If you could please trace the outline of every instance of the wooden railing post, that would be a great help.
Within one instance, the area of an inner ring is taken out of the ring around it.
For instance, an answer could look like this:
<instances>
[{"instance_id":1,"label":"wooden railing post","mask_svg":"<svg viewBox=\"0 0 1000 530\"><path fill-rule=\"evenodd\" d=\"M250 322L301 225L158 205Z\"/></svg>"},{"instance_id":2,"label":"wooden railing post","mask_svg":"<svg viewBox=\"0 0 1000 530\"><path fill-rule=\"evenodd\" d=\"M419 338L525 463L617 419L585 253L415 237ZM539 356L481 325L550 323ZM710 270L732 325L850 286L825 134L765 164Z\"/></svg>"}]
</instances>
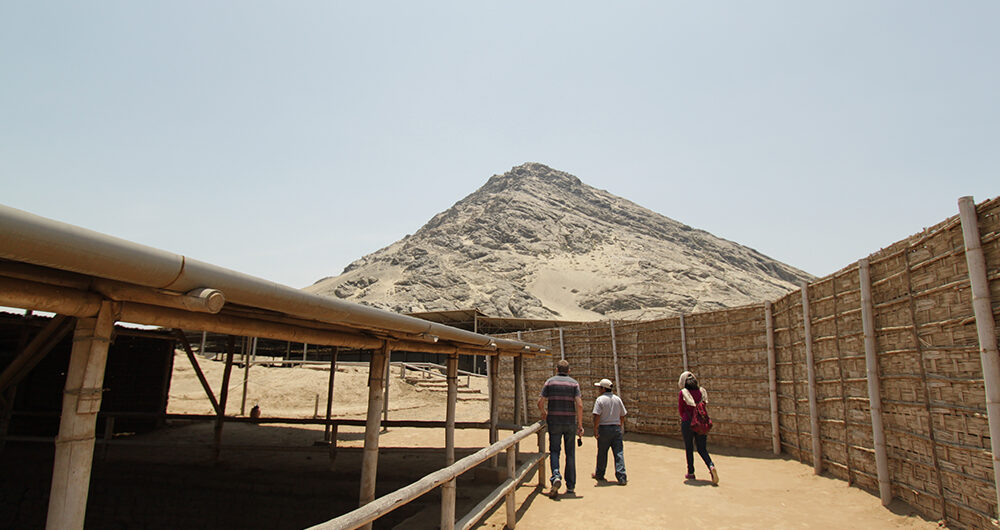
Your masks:
<instances>
[{"instance_id":1,"label":"wooden railing post","mask_svg":"<svg viewBox=\"0 0 1000 530\"><path fill-rule=\"evenodd\" d=\"M879 369L875 339L874 316L869 265L868 259L859 260L862 320L864 339L867 379L873 434L874 447L880 496L883 505L888 506L892 499L891 486L886 449L885 436L882 423Z\"/></svg>"},{"instance_id":2,"label":"wooden railing post","mask_svg":"<svg viewBox=\"0 0 1000 530\"><path fill-rule=\"evenodd\" d=\"M390 352L390 345L386 341L382 348L372 352L369 370L369 394L362 465L359 505L364 506L375 499L376 480L379 449L380 422L382 410L383 389L385 373L385 368ZM369 523L362 528L370 530L372 525Z\"/></svg>"},{"instance_id":3,"label":"wooden railing post","mask_svg":"<svg viewBox=\"0 0 1000 530\"><path fill-rule=\"evenodd\" d=\"M455 422L457 398L458 353L448 355L447 364L447 390L445 450L445 468L455 463ZM453 478L442 485L441 521L440 526L441 530L453 530L455 521L456 491L457 479Z\"/></svg>"},{"instance_id":4,"label":"wooden railing post","mask_svg":"<svg viewBox=\"0 0 1000 530\"><path fill-rule=\"evenodd\" d=\"M516 526L516 485L507 494L505 503L506 509L506 525L508 529L513 530ZM507 449L507 478L512 481L516 475L516 443Z\"/></svg>"}]
</instances>

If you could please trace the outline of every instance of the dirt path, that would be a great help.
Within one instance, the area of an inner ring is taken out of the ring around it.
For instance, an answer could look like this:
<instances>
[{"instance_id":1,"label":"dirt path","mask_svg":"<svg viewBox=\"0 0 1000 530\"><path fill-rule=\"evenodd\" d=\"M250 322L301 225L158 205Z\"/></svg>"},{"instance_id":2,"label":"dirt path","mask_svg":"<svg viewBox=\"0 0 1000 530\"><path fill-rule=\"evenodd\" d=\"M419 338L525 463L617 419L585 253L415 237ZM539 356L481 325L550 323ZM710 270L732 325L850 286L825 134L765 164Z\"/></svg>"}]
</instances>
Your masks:
<instances>
[{"instance_id":1,"label":"dirt path","mask_svg":"<svg viewBox=\"0 0 1000 530\"><path fill-rule=\"evenodd\" d=\"M576 495L550 499L535 489L536 479L518 489L518 529L565 528L647 529L672 528L724 529L729 528L938 528L938 523L924 520L905 504L893 503L892 510L882 507L878 497L847 485L844 481L813 475L812 467L787 459L768 458L760 453L735 450L711 454L720 474L720 486L712 487L706 470L696 455L698 481L684 481L685 457L681 442L640 435L626 435L625 455L629 481L628 486L619 486L614 482L598 484L590 478L595 462L596 444L593 438L585 438L583 447L578 449ZM503 528L506 519L502 504L478 528ZM608 477L613 477L610 455Z\"/></svg>"}]
</instances>

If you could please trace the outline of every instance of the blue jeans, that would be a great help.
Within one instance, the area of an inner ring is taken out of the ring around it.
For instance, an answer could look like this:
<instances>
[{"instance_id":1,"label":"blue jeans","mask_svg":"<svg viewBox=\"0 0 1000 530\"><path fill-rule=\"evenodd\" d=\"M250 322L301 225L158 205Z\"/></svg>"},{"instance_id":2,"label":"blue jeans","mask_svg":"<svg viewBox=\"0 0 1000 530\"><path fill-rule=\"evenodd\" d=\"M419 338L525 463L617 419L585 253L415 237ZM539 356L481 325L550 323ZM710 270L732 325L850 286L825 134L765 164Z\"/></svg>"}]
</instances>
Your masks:
<instances>
[{"instance_id":1,"label":"blue jeans","mask_svg":"<svg viewBox=\"0 0 1000 530\"><path fill-rule=\"evenodd\" d=\"M558 478L562 479L559 469L559 464L561 448L561 443L565 444L566 455L565 472L565 483L568 490L574 490L576 481L575 460L575 449L574 440L577 430L575 424L552 424L548 424L549 440L550 462L551 475L550 482Z\"/></svg>"},{"instance_id":2,"label":"blue jeans","mask_svg":"<svg viewBox=\"0 0 1000 530\"><path fill-rule=\"evenodd\" d=\"M623 481L627 479L623 450L622 432L619 425L599 425L599 436L597 442L597 460L595 474L597 478L603 478L606 470L608 449L612 450L615 467L615 476L618 481Z\"/></svg>"}]
</instances>

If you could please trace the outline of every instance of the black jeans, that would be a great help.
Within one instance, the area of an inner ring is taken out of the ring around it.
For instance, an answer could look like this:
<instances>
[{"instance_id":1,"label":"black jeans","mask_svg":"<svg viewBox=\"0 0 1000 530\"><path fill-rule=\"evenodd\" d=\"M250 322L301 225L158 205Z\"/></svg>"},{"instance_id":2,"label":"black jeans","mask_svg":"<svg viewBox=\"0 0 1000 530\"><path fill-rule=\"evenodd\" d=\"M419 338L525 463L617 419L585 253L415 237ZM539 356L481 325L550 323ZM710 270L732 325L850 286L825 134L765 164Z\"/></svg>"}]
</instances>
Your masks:
<instances>
[{"instance_id":1,"label":"black jeans","mask_svg":"<svg viewBox=\"0 0 1000 530\"><path fill-rule=\"evenodd\" d=\"M687 474L695 474L693 457L694 447L697 444L697 451L707 466L711 468L713 464L707 449L707 435L696 434L691 428L690 421L681 421L681 430L685 445L687 468Z\"/></svg>"}]
</instances>

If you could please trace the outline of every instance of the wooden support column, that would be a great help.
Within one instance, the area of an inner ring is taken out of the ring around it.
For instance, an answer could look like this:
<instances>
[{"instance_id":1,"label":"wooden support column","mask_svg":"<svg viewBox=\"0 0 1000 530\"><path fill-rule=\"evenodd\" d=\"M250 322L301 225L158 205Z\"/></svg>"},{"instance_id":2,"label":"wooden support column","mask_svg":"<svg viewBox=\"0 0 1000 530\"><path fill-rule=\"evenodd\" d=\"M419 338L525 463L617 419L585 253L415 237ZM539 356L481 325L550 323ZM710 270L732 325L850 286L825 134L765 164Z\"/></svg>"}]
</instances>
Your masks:
<instances>
[{"instance_id":1,"label":"wooden support column","mask_svg":"<svg viewBox=\"0 0 1000 530\"><path fill-rule=\"evenodd\" d=\"M227 337L226 356L226 362L220 391L219 406L217 410L217 418L215 423L213 456L214 460L218 461L220 457L222 440L225 418L226 407L228 399L230 381L235 352L235 337L231 335Z\"/></svg>"},{"instance_id":2,"label":"wooden support column","mask_svg":"<svg viewBox=\"0 0 1000 530\"><path fill-rule=\"evenodd\" d=\"M447 397L445 443L445 468L455 463L455 423L457 399L458 353L448 355L447 364ZM442 500L440 529L445 530L450 530L454 529L455 516L457 479L453 478L442 485Z\"/></svg>"},{"instance_id":3,"label":"wooden support column","mask_svg":"<svg viewBox=\"0 0 1000 530\"><path fill-rule=\"evenodd\" d=\"M248 389L248 385L250 365L249 344L249 337L243 337L241 342L242 358L244 365L244 377L243 382L240 415L245 417L246 413L246 406Z\"/></svg>"},{"instance_id":4,"label":"wooden support column","mask_svg":"<svg viewBox=\"0 0 1000 530\"><path fill-rule=\"evenodd\" d=\"M682 358L683 368L684 372L689 370L688 359L687 342L686 337L685 320L684 315L682 312L679 317L681 337Z\"/></svg>"},{"instance_id":5,"label":"wooden support column","mask_svg":"<svg viewBox=\"0 0 1000 530\"><path fill-rule=\"evenodd\" d=\"M559 328L559 333L560 355L560 360L565 360L564 336L563 328Z\"/></svg>"},{"instance_id":6,"label":"wooden support column","mask_svg":"<svg viewBox=\"0 0 1000 530\"><path fill-rule=\"evenodd\" d=\"M765 315L766 335L768 370L772 439L772 447L774 455L780 455L781 451L777 387L776 360L774 341L774 334L772 304L768 300L764 306Z\"/></svg>"},{"instance_id":7,"label":"wooden support column","mask_svg":"<svg viewBox=\"0 0 1000 530\"><path fill-rule=\"evenodd\" d=\"M492 445L498 441L499 392L499 371L500 357L497 352L489 357L489 384L490 392L489 443ZM491 460L491 465L495 468L498 464L498 457L494 456Z\"/></svg>"},{"instance_id":8,"label":"wooden support column","mask_svg":"<svg viewBox=\"0 0 1000 530\"><path fill-rule=\"evenodd\" d=\"M389 392L391 384L390 374L391 366L391 353L390 351L386 360L385 367L383 407L382 406L383 421L388 422L389 402ZM387 431L387 426L383 428Z\"/></svg>"},{"instance_id":9,"label":"wooden support column","mask_svg":"<svg viewBox=\"0 0 1000 530\"><path fill-rule=\"evenodd\" d=\"M806 360L808 387L808 395L810 415L810 428L811 432L814 474L820 475L823 470L821 436L816 391L816 377L811 328L811 317L809 299L809 288L807 282L802 282L801 287L803 311L803 326Z\"/></svg>"},{"instance_id":10,"label":"wooden support column","mask_svg":"<svg viewBox=\"0 0 1000 530\"><path fill-rule=\"evenodd\" d=\"M112 302L102 301L96 318L78 318L74 334L61 412L59 433L55 442L55 453L46 527L53 530L83 529L90 482L95 440L96 418L101 406L104 374L110 341L114 328Z\"/></svg>"},{"instance_id":11,"label":"wooden support column","mask_svg":"<svg viewBox=\"0 0 1000 530\"><path fill-rule=\"evenodd\" d=\"M537 468L538 478L538 489L543 490L546 486L546 471L545 458L539 464ZM546 430L542 429L537 434L537 439L538 455L545 455L545 436Z\"/></svg>"},{"instance_id":12,"label":"wooden support column","mask_svg":"<svg viewBox=\"0 0 1000 530\"><path fill-rule=\"evenodd\" d=\"M994 484L997 492L998 510L1000 510L1000 354L997 343L996 326L993 313L991 295L984 254L982 248L976 207L971 195L959 199L960 215L966 252L966 258L972 292L972 302L978 336L988 422L991 438L991 449L994 472Z\"/></svg>"},{"instance_id":13,"label":"wooden support column","mask_svg":"<svg viewBox=\"0 0 1000 530\"><path fill-rule=\"evenodd\" d=\"M328 389L325 418L329 422L332 416L332 404L334 393L335 381L335 377L337 369L337 360L339 353L339 347L334 347L331 355L330 372L328 383ZM336 435L336 426L331 426L329 423L324 426L324 441L330 442L335 445ZM335 451L331 450L331 456ZM330 434L333 430L333 435Z\"/></svg>"},{"instance_id":14,"label":"wooden support column","mask_svg":"<svg viewBox=\"0 0 1000 530\"><path fill-rule=\"evenodd\" d=\"M382 413L383 387L385 383L385 369L390 353L390 347L388 342L384 342L383 347L372 352L369 370L369 391L363 455L359 501L359 506L364 506L375 499L376 481L379 451L380 418ZM361 528L371 529L370 523Z\"/></svg>"},{"instance_id":15,"label":"wooden support column","mask_svg":"<svg viewBox=\"0 0 1000 530\"><path fill-rule=\"evenodd\" d=\"M613 319L609 320L610 328L611 342L613 358L614 376L615 379L614 384L617 396L622 399L622 390L619 383L619 365L616 342L614 323Z\"/></svg>"},{"instance_id":16,"label":"wooden support column","mask_svg":"<svg viewBox=\"0 0 1000 530\"><path fill-rule=\"evenodd\" d=\"M525 422L525 417L526 411L524 402L523 371L523 356L519 354L513 359L514 365L514 423L519 429Z\"/></svg>"},{"instance_id":17,"label":"wooden support column","mask_svg":"<svg viewBox=\"0 0 1000 530\"><path fill-rule=\"evenodd\" d=\"M883 505L888 506L892 499L892 495L881 410L879 370L875 338L874 313L872 297L869 264L868 259L861 259L859 263L862 319L866 362L866 370L876 463L880 497Z\"/></svg>"},{"instance_id":18,"label":"wooden support column","mask_svg":"<svg viewBox=\"0 0 1000 530\"><path fill-rule=\"evenodd\" d=\"M506 528L513 530L516 526L516 492L517 488L513 486L507 494L505 499L506 515ZM516 443L507 449L506 457L507 480L514 480L516 476Z\"/></svg>"},{"instance_id":19,"label":"wooden support column","mask_svg":"<svg viewBox=\"0 0 1000 530\"><path fill-rule=\"evenodd\" d=\"M842 405L842 418L844 430L844 452L848 486L853 485L853 479L854 473L851 462L848 420L848 403L843 365L843 354L841 346L841 336L839 328L840 313L838 303L838 288L837 284L838 278L835 274L833 281L833 308L835 337L835 342L838 361L837 363Z\"/></svg>"}]
</instances>

